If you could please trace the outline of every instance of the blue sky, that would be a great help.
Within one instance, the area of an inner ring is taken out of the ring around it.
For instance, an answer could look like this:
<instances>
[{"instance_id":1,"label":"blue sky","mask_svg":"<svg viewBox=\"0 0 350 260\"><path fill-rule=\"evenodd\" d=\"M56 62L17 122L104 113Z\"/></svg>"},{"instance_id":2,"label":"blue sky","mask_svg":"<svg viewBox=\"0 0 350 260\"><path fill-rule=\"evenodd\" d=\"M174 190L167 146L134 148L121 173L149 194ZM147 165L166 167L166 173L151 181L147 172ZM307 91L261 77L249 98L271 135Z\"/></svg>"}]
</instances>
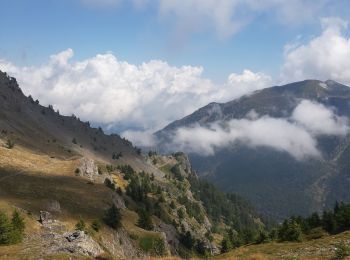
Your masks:
<instances>
[{"instance_id":1,"label":"blue sky","mask_svg":"<svg viewBox=\"0 0 350 260\"><path fill-rule=\"evenodd\" d=\"M179 66L184 65L203 66L205 75L220 82L224 81L229 73L233 71L240 71L247 68L254 70L264 71L271 74L276 74L283 61L283 48L286 43L292 41L299 35L306 37L320 33L319 20L322 16L329 16L335 13L339 16L345 16L342 12L344 6L350 7L345 1L340 0L327 2L322 9L301 23L294 21L283 22L277 17L276 12L277 7L257 12L252 11L247 15L251 21L236 33L223 37L218 36L216 30L210 26L199 26L180 38L176 34L176 20L183 17L175 17L159 14L157 0L148 1L143 8L137 8L130 0L114 5L112 0L93 1L73 0L36 0L32 1L18 0L2 0L2 9L6 10L0 17L0 21L3 26L0 49L0 56L20 64L38 64L44 62L49 55L70 48L74 50L76 59L91 57L97 53L113 52L118 58L136 64L154 59L164 60L173 65ZM299 20L299 14L295 14L295 20ZM97 3L106 1L105 5Z\"/></svg>"},{"instance_id":2,"label":"blue sky","mask_svg":"<svg viewBox=\"0 0 350 260\"><path fill-rule=\"evenodd\" d=\"M56 0L1 0L0 68L16 77L25 93L39 99L43 105L52 104L64 114L76 114L83 119L102 125L107 129L122 131L135 128L141 132L132 135L155 131L176 120L211 102L225 102L256 90L278 84L311 78L323 80L333 79L350 85L350 41L349 36L350 4L348 0L196 0Z\"/></svg>"}]
</instances>

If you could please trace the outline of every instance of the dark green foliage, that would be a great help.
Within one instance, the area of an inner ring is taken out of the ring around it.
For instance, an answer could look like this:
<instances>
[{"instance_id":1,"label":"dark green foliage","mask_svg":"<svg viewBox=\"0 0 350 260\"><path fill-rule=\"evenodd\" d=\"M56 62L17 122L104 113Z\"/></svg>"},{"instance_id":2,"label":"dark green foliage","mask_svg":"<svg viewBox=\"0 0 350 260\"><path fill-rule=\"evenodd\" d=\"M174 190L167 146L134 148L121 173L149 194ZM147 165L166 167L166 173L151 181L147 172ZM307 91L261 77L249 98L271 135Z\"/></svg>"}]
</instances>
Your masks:
<instances>
[{"instance_id":1,"label":"dark green foliage","mask_svg":"<svg viewBox=\"0 0 350 260\"><path fill-rule=\"evenodd\" d=\"M131 198L137 202L149 203L148 199L147 194L154 191L155 187L156 186L152 185L150 177L146 173L142 172L138 175L134 174L129 176L130 183L129 184L126 189L126 194L131 197Z\"/></svg>"},{"instance_id":2,"label":"dark green foliage","mask_svg":"<svg viewBox=\"0 0 350 260\"><path fill-rule=\"evenodd\" d=\"M256 242L258 244L265 243L269 241L269 234L264 230L260 230L257 237Z\"/></svg>"},{"instance_id":3,"label":"dark green foliage","mask_svg":"<svg viewBox=\"0 0 350 260\"><path fill-rule=\"evenodd\" d=\"M205 242L201 240L198 240L196 243L195 248L198 254L199 253L200 255L207 256L209 254L208 249L205 245Z\"/></svg>"},{"instance_id":4,"label":"dark green foliage","mask_svg":"<svg viewBox=\"0 0 350 260\"><path fill-rule=\"evenodd\" d=\"M25 224L23 218L22 218L17 210L14 210L11 221L12 227L12 243L19 243L22 241L25 227Z\"/></svg>"},{"instance_id":5,"label":"dark green foliage","mask_svg":"<svg viewBox=\"0 0 350 260\"><path fill-rule=\"evenodd\" d=\"M344 259L348 256L350 256L350 246L348 246L343 242L337 245L336 246L336 251L334 259L338 260L343 259Z\"/></svg>"},{"instance_id":6,"label":"dark green foliage","mask_svg":"<svg viewBox=\"0 0 350 260\"><path fill-rule=\"evenodd\" d=\"M122 157L122 153L120 152L118 153L113 153L112 155L112 159L115 160L120 159L118 158Z\"/></svg>"},{"instance_id":7,"label":"dark green foliage","mask_svg":"<svg viewBox=\"0 0 350 260\"><path fill-rule=\"evenodd\" d=\"M121 196L123 193L122 189L119 187L116 189L117 194Z\"/></svg>"},{"instance_id":8,"label":"dark green foliage","mask_svg":"<svg viewBox=\"0 0 350 260\"><path fill-rule=\"evenodd\" d=\"M189 180L191 185L191 189L196 199L202 201L202 204L210 218L214 223L219 223L223 220L227 225L232 227L239 232L245 229L251 229L256 231L259 229L259 225L255 223L254 218L257 215L252 206L248 202L237 195L225 193L220 191L213 185L203 180L199 179L195 175L190 175ZM186 207L187 213L198 217L198 206L192 205L195 207L188 206ZM179 203L186 205L186 198L180 198Z\"/></svg>"},{"instance_id":9,"label":"dark green foliage","mask_svg":"<svg viewBox=\"0 0 350 260\"><path fill-rule=\"evenodd\" d=\"M7 215L4 212L0 211L0 245L7 245L11 243L11 241L12 227Z\"/></svg>"},{"instance_id":10,"label":"dark green foliage","mask_svg":"<svg viewBox=\"0 0 350 260\"><path fill-rule=\"evenodd\" d=\"M184 179L185 178L181 175L180 166L177 164L170 169L170 170L173 174L176 179L180 181L183 181Z\"/></svg>"},{"instance_id":11,"label":"dark green foliage","mask_svg":"<svg viewBox=\"0 0 350 260\"><path fill-rule=\"evenodd\" d=\"M177 211L177 212L179 219L183 219L185 217L185 213L183 208L179 208Z\"/></svg>"},{"instance_id":12,"label":"dark green foliage","mask_svg":"<svg viewBox=\"0 0 350 260\"><path fill-rule=\"evenodd\" d=\"M285 220L281 226L278 231L278 237L281 242L286 241L300 242L301 240L302 231L300 225L294 220Z\"/></svg>"},{"instance_id":13,"label":"dark green foliage","mask_svg":"<svg viewBox=\"0 0 350 260\"><path fill-rule=\"evenodd\" d=\"M116 168L112 165L106 165L106 170L110 173L114 171L115 169Z\"/></svg>"},{"instance_id":14,"label":"dark green foliage","mask_svg":"<svg viewBox=\"0 0 350 260\"><path fill-rule=\"evenodd\" d=\"M157 152L155 151L149 151L148 154L149 157L156 156L157 154Z\"/></svg>"},{"instance_id":15,"label":"dark green foliage","mask_svg":"<svg viewBox=\"0 0 350 260\"><path fill-rule=\"evenodd\" d=\"M145 210L143 209L138 211L138 215L139 217L137 225L142 228L146 230L153 230L154 226L152 222L152 220L150 214Z\"/></svg>"},{"instance_id":16,"label":"dark green foliage","mask_svg":"<svg viewBox=\"0 0 350 260\"><path fill-rule=\"evenodd\" d=\"M113 204L105 213L105 215L103 219L105 223L106 224L112 228L114 229L118 229L121 225L121 214L119 209Z\"/></svg>"},{"instance_id":17,"label":"dark green foliage","mask_svg":"<svg viewBox=\"0 0 350 260\"><path fill-rule=\"evenodd\" d=\"M6 142L6 148L11 149L13 148L15 144L12 140L8 139Z\"/></svg>"},{"instance_id":18,"label":"dark green foliage","mask_svg":"<svg viewBox=\"0 0 350 260\"><path fill-rule=\"evenodd\" d=\"M17 210L14 210L12 215L11 222L8 217L4 212L0 211L0 245L6 245L19 243L22 241L24 233L25 225L23 218L22 218Z\"/></svg>"},{"instance_id":19,"label":"dark green foliage","mask_svg":"<svg viewBox=\"0 0 350 260\"><path fill-rule=\"evenodd\" d=\"M108 178L106 178L104 182L105 185L109 188L113 190L115 190L115 184Z\"/></svg>"},{"instance_id":20,"label":"dark green foliage","mask_svg":"<svg viewBox=\"0 0 350 260\"><path fill-rule=\"evenodd\" d=\"M78 222L77 222L75 226L76 230L85 231L86 229L86 225L84 220L80 218Z\"/></svg>"},{"instance_id":21,"label":"dark green foliage","mask_svg":"<svg viewBox=\"0 0 350 260\"><path fill-rule=\"evenodd\" d=\"M232 245L230 239L228 237L224 237L221 243L221 253L225 253L231 250L232 249Z\"/></svg>"},{"instance_id":22,"label":"dark green foliage","mask_svg":"<svg viewBox=\"0 0 350 260\"><path fill-rule=\"evenodd\" d=\"M176 208L175 201L174 203L173 199L169 205L171 209L175 209Z\"/></svg>"},{"instance_id":23,"label":"dark green foliage","mask_svg":"<svg viewBox=\"0 0 350 260\"><path fill-rule=\"evenodd\" d=\"M293 229L295 233L296 232L295 228L299 230L299 227L307 239L316 239L324 236L325 231L332 234L336 234L350 229L350 204L341 203L337 203L332 211L324 211L321 218L318 213L312 213L310 217L304 218L300 217L292 217L289 219L284 221L283 225L279 229L278 236L279 240L284 241L297 241L301 238L296 239L297 234L293 234Z\"/></svg>"},{"instance_id":24,"label":"dark green foliage","mask_svg":"<svg viewBox=\"0 0 350 260\"><path fill-rule=\"evenodd\" d=\"M144 251L151 254L151 255L158 256L164 256L166 253L166 249L164 241L162 238L147 236L145 237L140 238L139 243L140 248Z\"/></svg>"},{"instance_id":25,"label":"dark green foliage","mask_svg":"<svg viewBox=\"0 0 350 260\"><path fill-rule=\"evenodd\" d=\"M192 250L195 244L195 240L190 231L188 231L184 234L180 234L180 238L179 239L180 243L186 247L186 248L191 250L191 248Z\"/></svg>"},{"instance_id":26,"label":"dark green foliage","mask_svg":"<svg viewBox=\"0 0 350 260\"><path fill-rule=\"evenodd\" d=\"M128 180L136 174L136 173L133 168L129 165L121 165L117 167L123 174L124 172L124 179L127 180Z\"/></svg>"},{"instance_id":27,"label":"dark green foliage","mask_svg":"<svg viewBox=\"0 0 350 260\"><path fill-rule=\"evenodd\" d=\"M99 232L100 228L101 230L101 226L102 226L100 221L99 220L95 220L91 223L91 227L94 231Z\"/></svg>"}]
</instances>

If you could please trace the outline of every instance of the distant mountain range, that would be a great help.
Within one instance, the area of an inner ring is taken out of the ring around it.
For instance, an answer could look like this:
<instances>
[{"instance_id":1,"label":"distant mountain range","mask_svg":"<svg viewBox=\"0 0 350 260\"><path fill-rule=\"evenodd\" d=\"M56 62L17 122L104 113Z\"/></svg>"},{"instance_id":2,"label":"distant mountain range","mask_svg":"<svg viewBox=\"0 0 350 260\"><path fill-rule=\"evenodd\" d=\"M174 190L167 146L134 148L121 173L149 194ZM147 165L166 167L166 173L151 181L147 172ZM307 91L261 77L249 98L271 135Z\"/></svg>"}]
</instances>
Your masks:
<instances>
[{"instance_id":1,"label":"distant mountain range","mask_svg":"<svg viewBox=\"0 0 350 260\"><path fill-rule=\"evenodd\" d=\"M277 220L295 214L305 215L333 205L335 201L350 201L350 194L348 190L350 183L350 138L347 118L350 114L350 88L331 80L325 81L308 80L300 82L268 88L226 103L211 103L187 116L170 124L154 134L159 141L158 148L163 151L187 150L192 164L201 176L207 178L226 191L236 192L250 199L260 212L266 216Z\"/></svg>"}]
</instances>

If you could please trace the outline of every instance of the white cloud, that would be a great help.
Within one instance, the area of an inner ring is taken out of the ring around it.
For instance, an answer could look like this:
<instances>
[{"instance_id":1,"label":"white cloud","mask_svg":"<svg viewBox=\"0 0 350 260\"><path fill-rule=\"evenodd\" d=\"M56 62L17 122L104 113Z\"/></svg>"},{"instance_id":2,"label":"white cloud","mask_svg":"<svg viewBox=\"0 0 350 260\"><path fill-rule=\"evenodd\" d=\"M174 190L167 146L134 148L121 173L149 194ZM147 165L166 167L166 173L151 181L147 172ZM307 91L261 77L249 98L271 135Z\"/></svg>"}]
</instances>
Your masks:
<instances>
[{"instance_id":1,"label":"white cloud","mask_svg":"<svg viewBox=\"0 0 350 260\"><path fill-rule=\"evenodd\" d=\"M288 49L285 54L285 59L281 75L282 79L286 81L303 80L309 78L322 79L320 80L332 79L346 84L350 84L350 38L343 33L346 28L347 30L347 22L339 18L324 18L321 20L323 31L321 35L312 39L311 41L303 45L299 45Z\"/></svg>"},{"instance_id":2,"label":"white cloud","mask_svg":"<svg viewBox=\"0 0 350 260\"><path fill-rule=\"evenodd\" d=\"M79 0L85 5L95 7L118 7L124 3L131 2L136 9L144 9L149 8L151 11L156 10L161 18L162 23L167 19L175 28L175 33L177 38L185 38L189 34L193 32L203 31L214 31L219 37L224 38L231 36L236 33L256 19L264 15L275 17L279 23L290 26L303 24L313 22L323 15L327 14L330 5L336 9L337 4L330 0L290 0L288 1L280 0L188 0L184 1L174 0Z\"/></svg>"},{"instance_id":3,"label":"white cloud","mask_svg":"<svg viewBox=\"0 0 350 260\"><path fill-rule=\"evenodd\" d=\"M214 155L215 149L229 147L239 143L251 147L268 147L280 151L286 152L298 159L302 159L306 156L319 157L320 154L316 146L316 142L311 135L306 130L291 123L284 119L279 119L267 117L262 117L255 120L248 119L234 120L229 121L224 127L217 123L213 124L208 128L197 126L189 128L181 128L176 131L175 137L175 144L179 150L196 153L204 155Z\"/></svg>"},{"instance_id":4,"label":"white cloud","mask_svg":"<svg viewBox=\"0 0 350 260\"><path fill-rule=\"evenodd\" d=\"M308 130L317 135L346 135L349 131L348 118L344 117L340 117L335 114L331 109L324 106L324 105L307 100L303 100L295 109L291 118L303 126Z\"/></svg>"},{"instance_id":5,"label":"white cloud","mask_svg":"<svg viewBox=\"0 0 350 260\"><path fill-rule=\"evenodd\" d=\"M188 0L184 1L172 0L159 0L159 11L162 17L170 17L177 28L177 32L184 32L206 30L210 30L214 29L219 36L224 38L232 35L236 33L255 19L263 14L274 14L279 22L285 25L293 25L302 24L315 21L323 11L327 10L326 5L332 2L329 0L322 0L318 1L308 0L292 0L288 1L278 0L267 0L263 1L257 0Z\"/></svg>"},{"instance_id":6,"label":"white cloud","mask_svg":"<svg viewBox=\"0 0 350 260\"><path fill-rule=\"evenodd\" d=\"M329 135L342 136L349 133L348 119L336 115L334 111L318 103L312 102L304 99L294 110L290 118L272 118L268 116L259 117L255 111L251 111L245 119L234 119L228 122L216 122L211 124L207 127L201 126L197 124L190 127L179 128L173 134L172 143L168 146L183 151L205 155L213 155L217 149L234 146L238 144L250 147L268 147L280 151L286 152L295 158L299 160L311 157L320 158L321 154L317 148L317 136L322 135Z\"/></svg>"},{"instance_id":7,"label":"white cloud","mask_svg":"<svg viewBox=\"0 0 350 260\"><path fill-rule=\"evenodd\" d=\"M68 115L74 113L82 119L97 123L106 125L110 128L121 126L151 131L157 130L163 127L168 123L187 115L200 107L213 101L224 102L248 93L254 90L269 86L271 78L261 73L254 73L247 70L241 74L231 74L226 84L220 85L215 84L210 80L202 76L203 68L190 66L174 67L163 61L155 60L138 65L134 65L124 61L120 61L111 53L99 54L94 57L79 61L72 61L73 50L69 49L60 53L51 56L48 62L41 66L25 67L17 66L5 60L0 60L0 69L17 78L25 94L31 95L45 105L51 104L62 113ZM134 138L140 135L137 131ZM128 135L133 133L129 130Z\"/></svg>"}]
</instances>

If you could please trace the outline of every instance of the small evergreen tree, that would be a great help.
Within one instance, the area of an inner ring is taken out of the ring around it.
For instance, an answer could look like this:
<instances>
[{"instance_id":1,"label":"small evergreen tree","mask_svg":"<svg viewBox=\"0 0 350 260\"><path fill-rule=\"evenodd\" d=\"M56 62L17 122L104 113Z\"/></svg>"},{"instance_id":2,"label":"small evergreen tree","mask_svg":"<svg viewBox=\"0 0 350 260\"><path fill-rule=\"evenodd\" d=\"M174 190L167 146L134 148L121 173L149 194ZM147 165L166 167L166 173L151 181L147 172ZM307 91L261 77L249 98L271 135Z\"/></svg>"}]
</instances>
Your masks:
<instances>
[{"instance_id":1,"label":"small evergreen tree","mask_svg":"<svg viewBox=\"0 0 350 260\"><path fill-rule=\"evenodd\" d=\"M101 228L101 224L99 220L94 220L91 224L91 228L97 232L99 232L99 231Z\"/></svg>"},{"instance_id":2,"label":"small evergreen tree","mask_svg":"<svg viewBox=\"0 0 350 260\"><path fill-rule=\"evenodd\" d=\"M78 222L77 222L75 226L76 230L85 231L86 229L86 225L83 219L80 218Z\"/></svg>"},{"instance_id":3,"label":"small evergreen tree","mask_svg":"<svg viewBox=\"0 0 350 260\"><path fill-rule=\"evenodd\" d=\"M150 214L145 210L139 210L138 214L139 216L138 223L137 223L139 227L140 227L147 230L153 230L154 226L152 222L152 220Z\"/></svg>"},{"instance_id":4,"label":"small evergreen tree","mask_svg":"<svg viewBox=\"0 0 350 260\"><path fill-rule=\"evenodd\" d=\"M11 235L12 229L11 224L9 220L7 215L4 212L0 211L0 245L7 245L11 243Z\"/></svg>"},{"instance_id":5,"label":"small evergreen tree","mask_svg":"<svg viewBox=\"0 0 350 260\"><path fill-rule=\"evenodd\" d=\"M12 226L11 243L19 243L22 241L24 233L25 226L24 219L22 218L17 210L14 210L12 215L11 224Z\"/></svg>"},{"instance_id":6,"label":"small evergreen tree","mask_svg":"<svg viewBox=\"0 0 350 260\"><path fill-rule=\"evenodd\" d=\"M188 231L184 234L181 234L180 237L180 241L186 248L191 250L194 246L195 242L195 240L192 235L190 231Z\"/></svg>"},{"instance_id":7,"label":"small evergreen tree","mask_svg":"<svg viewBox=\"0 0 350 260\"><path fill-rule=\"evenodd\" d=\"M229 251L231 248L232 250L232 246L229 238L228 237L224 237L221 243L221 253L225 253Z\"/></svg>"},{"instance_id":8,"label":"small evergreen tree","mask_svg":"<svg viewBox=\"0 0 350 260\"><path fill-rule=\"evenodd\" d=\"M117 229L121 226L121 214L119 209L113 204L105 213L104 219L103 219L106 224L112 228Z\"/></svg>"}]
</instances>

